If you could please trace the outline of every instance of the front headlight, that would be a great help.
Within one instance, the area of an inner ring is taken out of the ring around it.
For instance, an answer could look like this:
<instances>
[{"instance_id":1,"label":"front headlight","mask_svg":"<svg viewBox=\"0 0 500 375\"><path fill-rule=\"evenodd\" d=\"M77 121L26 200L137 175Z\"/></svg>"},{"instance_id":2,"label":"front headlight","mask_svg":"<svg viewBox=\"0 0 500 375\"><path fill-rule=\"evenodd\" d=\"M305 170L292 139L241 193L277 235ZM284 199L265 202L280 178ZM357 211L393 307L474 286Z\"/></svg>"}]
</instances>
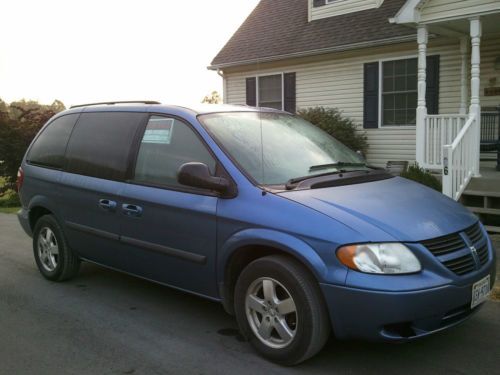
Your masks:
<instances>
[{"instance_id":1,"label":"front headlight","mask_svg":"<svg viewBox=\"0 0 500 375\"><path fill-rule=\"evenodd\" d=\"M380 244L367 244L351 245L342 247L337 250L337 256L343 264L352 269L367 273L384 274L404 274L417 272L421 270L421 264L415 256L405 245L398 243L382 243Z\"/></svg>"}]
</instances>

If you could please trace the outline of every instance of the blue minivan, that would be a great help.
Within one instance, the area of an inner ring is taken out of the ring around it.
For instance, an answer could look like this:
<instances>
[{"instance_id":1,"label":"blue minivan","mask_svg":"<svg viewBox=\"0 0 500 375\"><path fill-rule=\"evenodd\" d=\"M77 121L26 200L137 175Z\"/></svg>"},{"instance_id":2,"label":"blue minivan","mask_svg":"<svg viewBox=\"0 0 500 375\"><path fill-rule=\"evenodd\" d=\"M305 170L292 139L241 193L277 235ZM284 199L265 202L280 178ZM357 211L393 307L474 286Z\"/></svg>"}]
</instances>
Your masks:
<instances>
[{"instance_id":1,"label":"blue minivan","mask_svg":"<svg viewBox=\"0 0 500 375\"><path fill-rule=\"evenodd\" d=\"M49 280L64 281L76 276L81 261L91 262L221 302L228 312L235 315L242 333L261 355L286 366L300 363L318 352L332 333L339 339L356 338L397 342L409 341L449 328L467 319L483 305L495 280L495 252L486 231L476 217L456 202L424 186L367 165L361 156L298 116L272 109L211 105L194 108L162 105L156 102L116 103L76 106L53 117L38 134L28 150L19 170L18 183L23 208L18 215L22 227L33 239L34 256L41 274Z\"/></svg>"}]
</instances>

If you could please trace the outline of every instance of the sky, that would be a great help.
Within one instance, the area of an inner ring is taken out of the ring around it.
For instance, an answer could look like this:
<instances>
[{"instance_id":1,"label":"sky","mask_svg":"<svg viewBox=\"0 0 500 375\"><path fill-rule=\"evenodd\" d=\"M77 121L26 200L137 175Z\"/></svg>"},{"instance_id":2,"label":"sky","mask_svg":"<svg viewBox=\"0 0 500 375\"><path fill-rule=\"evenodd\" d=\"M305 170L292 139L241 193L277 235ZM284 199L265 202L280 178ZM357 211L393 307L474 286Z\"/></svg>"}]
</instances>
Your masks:
<instances>
[{"instance_id":1,"label":"sky","mask_svg":"<svg viewBox=\"0 0 500 375\"><path fill-rule=\"evenodd\" d=\"M158 100L164 103L199 103L204 96L215 90L222 94L222 79L207 67L218 52L255 7L259 0L178 0L143 0L139 1L121 0L3 0L1 9L0 34L2 38L0 45L0 99L9 102L25 98L49 104L56 99L61 100L67 106L82 103L119 100Z\"/></svg>"}]
</instances>

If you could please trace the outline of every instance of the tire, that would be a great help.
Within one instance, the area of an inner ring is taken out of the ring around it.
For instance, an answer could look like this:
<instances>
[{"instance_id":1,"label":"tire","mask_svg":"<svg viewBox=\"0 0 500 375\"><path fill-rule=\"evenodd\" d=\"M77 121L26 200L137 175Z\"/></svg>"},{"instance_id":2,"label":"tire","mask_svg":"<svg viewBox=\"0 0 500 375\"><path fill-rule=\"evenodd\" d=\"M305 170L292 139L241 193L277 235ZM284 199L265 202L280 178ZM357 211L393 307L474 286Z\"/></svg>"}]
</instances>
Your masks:
<instances>
[{"instance_id":1,"label":"tire","mask_svg":"<svg viewBox=\"0 0 500 375\"><path fill-rule=\"evenodd\" d=\"M286 256L274 255L258 259L249 264L242 272L236 284L235 291L235 309L238 325L243 335L262 356L274 362L284 365L295 365L312 357L322 349L331 332L328 313L316 280L300 263Z\"/></svg>"},{"instance_id":2,"label":"tire","mask_svg":"<svg viewBox=\"0 0 500 375\"><path fill-rule=\"evenodd\" d=\"M41 274L47 279L53 281L66 281L76 276L79 270L80 265L80 261L77 255L68 245L63 230L53 215L44 215L36 223L34 230L33 241L33 250L36 263Z\"/></svg>"}]
</instances>

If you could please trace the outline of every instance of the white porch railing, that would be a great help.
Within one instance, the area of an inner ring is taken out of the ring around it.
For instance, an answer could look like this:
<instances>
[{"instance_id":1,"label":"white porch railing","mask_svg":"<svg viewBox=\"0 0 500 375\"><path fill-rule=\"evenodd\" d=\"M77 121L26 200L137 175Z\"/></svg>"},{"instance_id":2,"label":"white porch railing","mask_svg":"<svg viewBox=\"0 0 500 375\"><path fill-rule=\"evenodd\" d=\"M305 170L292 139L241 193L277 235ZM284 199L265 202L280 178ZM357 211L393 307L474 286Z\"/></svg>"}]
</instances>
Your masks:
<instances>
[{"instance_id":1,"label":"white porch railing","mask_svg":"<svg viewBox=\"0 0 500 375\"><path fill-rule=\"evenodd\" d=\"M469 118L452 142L443 145L442 148L443 159L442 163L443 167L443 194L444 194L456 200L458 200L465 189L473 175L476 161L475 155L477 147L476 143L477 139L474 132L476 129L476 116L472 113Z\"/></svg>"},{"instance_id":2,"label":"white porch railing","mask_svg":"<svg viewBox=\"0 0 500 375\"><path fill-rule=\"evenodd\" d=\"M467 115L427 115L425 119L424 128L424 146L423 159L420 163L423 168L430 169L440 169L444 166L442 164L443 158L443 145L448 145L453 142L466 123L469 116Z\"/></svg>"}]
</instances>

